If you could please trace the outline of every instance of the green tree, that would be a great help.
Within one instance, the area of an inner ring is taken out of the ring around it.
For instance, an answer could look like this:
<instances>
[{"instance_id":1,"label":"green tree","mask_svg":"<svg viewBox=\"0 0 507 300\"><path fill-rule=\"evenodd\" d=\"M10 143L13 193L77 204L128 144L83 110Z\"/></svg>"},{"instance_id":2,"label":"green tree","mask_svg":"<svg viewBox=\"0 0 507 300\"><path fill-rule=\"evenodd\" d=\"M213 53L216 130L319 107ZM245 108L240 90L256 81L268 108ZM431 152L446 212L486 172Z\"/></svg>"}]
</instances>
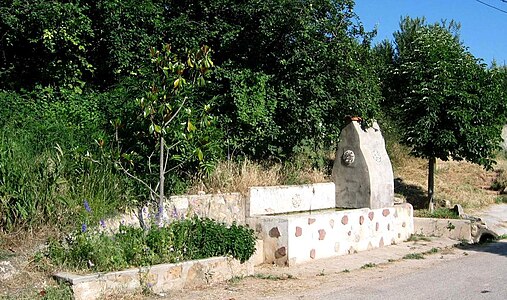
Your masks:
<instances>
[{"instance_id":1,"label":"green tree","mask_svg":"<svg viewBox=\"0 0 507 300\"><path fill-rule=\"evenodd\" d=\"M156 182L142 180L143 176L136 176L120 165L128 175L142 183L149 191L152 199L158 198L158 222L161 222L164 215L164 206L166 191L166 175L189 161L195 160L204 161L206 147L213 143L212 135L198 136L198 130L208 128L214 120L208 113L211 105L205 104L201 112L192 111L196 107L188 104L195 95L194 87L204 85L205 81L204 77L213 64L209 47L203 45L198 51L188 51L186 58L173 52L170 45L166 44L161 50L151 48L150 53L152 67L141 71L146 91L144 95L136 100L142 112L142 120L148 125L145 129L146 133L136 135L148 138L144 148L148 148L146 153L130 151L123 154L123 158L130 164L139 163L139 156L145 155L140 162L146 165L142 170L153 174L152 167L156 167L158 176ZM174 167L170 162L175 160L177 163ZM152 161L152 158L157 159L159 163Z\"/></svg>"},{"instance_id":2,"label":"green tree","mask_svg":"<svg viewBox=\"0 0 507 300\"><path fill-rule=\"evenodd\" d=\"M214 73L214 84L208 86L210 94L216 95L218 104L215 111L219 115L222 126L227 135L227 143L232 152L258 157L287 156L306 145L313 151L319 147L331 146L336 143L345 115L360 115L367 119L376 115L380 96L378 77L374 72L372 56L369 45L372 34L365 31L353 10L354 2L343 0L314 0L306 1L284 0L249 1L219 0L198 0L190 1L168 0L165 19L175 45L195 45L206 41L216 52L213 57L219 66Z\"/></svg>"},{"instance_id":3,"label":"green tree","mask_svg":"<svg viewBox=\"0 0 507 300\"><path fill-rule=\"evenodd\" d=\"M481 61L468 52L465 46L460 42L457 34L459 26L452 21L447 27L445 23L427 25L423 20L406 17L400 24L400 30L395 35L396 47L390 70L389 103L395 107L394 112L401 131L401 142L411 147L411 154L429 160L428 188L429 208L434 209L434 184L435 162L437 158L445 161L451 158L455 160L465 160L490 168L494 162L493 157L500 143L502 126L505 122L505 100L501 97L494 78L495 74L487 71Z\"/></svg>"},{"instance_id":4,"label":"green tree","mask_svg":"<svg viewBox=\"0 0 507 300\"><path fill-rule=\"evenodd\" d=\"M94 35L92 21L87 14L87 6L77 1L51 1L37 0L29 1L7 0L0 3L0 88L15 89L30 89L37 85L48 86L64 86L72 88L81 89L84 83L85 78L94 72L94 68L88 58L87 53Z\"/></svg>"}]
</instances>

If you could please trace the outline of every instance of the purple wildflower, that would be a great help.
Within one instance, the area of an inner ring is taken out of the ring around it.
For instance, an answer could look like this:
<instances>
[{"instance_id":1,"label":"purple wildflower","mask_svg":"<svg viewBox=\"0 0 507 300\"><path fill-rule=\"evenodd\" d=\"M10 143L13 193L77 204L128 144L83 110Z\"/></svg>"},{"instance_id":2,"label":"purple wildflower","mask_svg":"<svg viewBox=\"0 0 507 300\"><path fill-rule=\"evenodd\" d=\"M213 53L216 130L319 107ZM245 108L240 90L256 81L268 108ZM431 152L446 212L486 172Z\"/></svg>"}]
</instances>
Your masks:
<instances>
[{"instance_id":1,"label":"purple wildflower","mask_svg":"<svg viewBox=\"0 0 507 300\"><path fill-rule=\"evenodd\" d=\"M92 211L87 200L85 198L84 203L84 207L88 213L91 213Z\"/></svg>"},{"instance_id":2,"label":"purple wildflower","mask_svg":"<svg viewBox=\"0 0 507 300\"><path fill-rule=\"evenodd\" d=\"M179 215L178 216L178 212L175 206L172 213L172 217L175 219L178 219Z\"/></svg>"},{"instance_id":3,"label":"purple wildflower","mask_svg":"<svg viewBox=\"0 0 507 300\"><path fill-rule=\"evenodd\" d=\"M102 219L101 218L100 223L101 227L104 228L106 227L105 221Z\"/></svg>"},{"instance_id":4,"label":"purple wildflower","mask_svg":"<svg viewBox=\"0 0 507 300\"><path fill-rule=\"evenodd\" d=\"M81 232L84 233L87 231L87 227L86 223L83 223L81 227Z\"/></svg>"}]
</instances>

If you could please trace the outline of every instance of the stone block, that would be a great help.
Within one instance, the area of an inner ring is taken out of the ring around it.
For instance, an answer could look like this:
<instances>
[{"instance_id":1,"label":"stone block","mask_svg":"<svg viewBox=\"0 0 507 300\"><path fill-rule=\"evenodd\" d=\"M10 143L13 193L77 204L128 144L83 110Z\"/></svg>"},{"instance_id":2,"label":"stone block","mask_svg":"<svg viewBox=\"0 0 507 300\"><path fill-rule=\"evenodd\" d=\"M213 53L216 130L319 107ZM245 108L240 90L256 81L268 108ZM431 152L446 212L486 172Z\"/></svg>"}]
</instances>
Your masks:
<instances>
[{"instance_id":1,"label":"stone block","mask_svg":"<svg viewBox=\"0 0 507 300\"><path fill-rule=\"evenodd\" d=\"M454 219L421 218L420 218L416 217L418 218L413 218L414 222L414 234L421 234L426 236L447 237L451 239L462 241L472 242L472 235L471 222L470 220Z\"/></svg>"},{"instance_id":2,"label":"stone block","mask_svg":"<svg viewBox=\"0 0 507 300\"><path fill-rule=\"evenodd\" d=\"M257 216L278 214L302 211L309 211L333 208L335 207L334 195L335 191L334 183L319 183L293 186L278 186L256 187L251 187L249 191L249 196L247 200L247 210L248 216Z\"/></svg>"},{"instance_id":3,"label":"stone block","mask_svg":"<svg viewBox=\"0 0 507 300\"><path fill-rule=\"evenodd\" d=\"M371 128L363 129L358 121L351 121L341 132L337 151L332 173L332 178L336 188L336 207L345 208L368 208L375 209L383 207L391 207L394 203L394 180L391 162L387 154L385 147L385 143L378 125L375 121Z\"/></svg>"}]
</instances>

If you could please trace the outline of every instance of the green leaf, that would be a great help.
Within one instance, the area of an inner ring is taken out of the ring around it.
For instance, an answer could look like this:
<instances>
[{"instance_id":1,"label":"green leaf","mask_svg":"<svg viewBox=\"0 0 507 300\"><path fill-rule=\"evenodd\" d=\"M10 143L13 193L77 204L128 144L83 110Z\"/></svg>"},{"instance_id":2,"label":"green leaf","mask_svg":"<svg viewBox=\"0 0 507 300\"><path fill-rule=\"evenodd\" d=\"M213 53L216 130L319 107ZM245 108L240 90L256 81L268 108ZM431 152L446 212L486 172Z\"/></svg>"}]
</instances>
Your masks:
<instances>
[{"instance_id":1,"label":"green leaf","mask_svg":"<svg viewBox=\"0 0 507 300\"><path fill-rule=\"evenodd\" d=\"M201 149L199 148L197 148L196 151L197 156L200 161L204 160L203 159L203 153Z\"/></svg>"},{"instance_id":2,"label":"green leaf","mask_svg":"<svg viewBox=\"0 0 507 300\"><path fill-rule=\"evenodd\" d=\"M154 125L154 128L155 132L160 133L161 133L162 130L160 126L158 125Z\"/></svg>"},{"instance_id":3,"label":"green leaf","mask_svg":"<svg viewBox=\"0 0 507 300\"><path fill-rule=\"evenodd\" d=\"M192 124L190 120L188 120L187 125L187 131L191 132L196 130L196 127Z\"/></svg>"}]
</instances>

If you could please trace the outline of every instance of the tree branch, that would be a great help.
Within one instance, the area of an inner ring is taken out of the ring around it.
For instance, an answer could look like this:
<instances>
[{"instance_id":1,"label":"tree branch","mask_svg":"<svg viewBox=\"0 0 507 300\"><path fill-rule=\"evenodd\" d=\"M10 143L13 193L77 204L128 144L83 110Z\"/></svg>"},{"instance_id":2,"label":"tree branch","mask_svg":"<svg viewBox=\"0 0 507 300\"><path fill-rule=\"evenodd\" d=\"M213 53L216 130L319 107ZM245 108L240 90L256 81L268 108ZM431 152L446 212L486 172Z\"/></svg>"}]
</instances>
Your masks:
<instances>
[{"instance_id":1,"label":"tree branch","mask_svg":"<svg viewBox=\"0 0 507 300\"><path fill-rule=\"evenodd\" d=\"M164 127L165 127L170 124L173 119L178 115L180 111L183 107L187 99L187 98L186 96L183 100L182 104L180 106L177 110L171 117L168 121L164 123Z\"/></svg>"},{"instance_id":2,"label":"tree branch","mask_svg":"<svg viewBox=\"0 0 507 300\"><path fill-rule=\"evenodd\" d=\"M151 186L146 183L146 182L134 175L133 175L118 162L119 163L117 163L125 174L141 183L142 184L149 189L151 193L156 194L154 195L158 196L158 193L154 190L151 187Z\"/></svg>"},{"instance_id":3,"label":"tree branch","mask_svg":"<svg viewBox=\"0 0 507 300\"><path fill-rule=\"evenodd\" d=\"M177 168L181 167L183 164L184 163L181 163L164 172L164 174L166 174L172 171Z\"/></svg>"}]
</instances>

